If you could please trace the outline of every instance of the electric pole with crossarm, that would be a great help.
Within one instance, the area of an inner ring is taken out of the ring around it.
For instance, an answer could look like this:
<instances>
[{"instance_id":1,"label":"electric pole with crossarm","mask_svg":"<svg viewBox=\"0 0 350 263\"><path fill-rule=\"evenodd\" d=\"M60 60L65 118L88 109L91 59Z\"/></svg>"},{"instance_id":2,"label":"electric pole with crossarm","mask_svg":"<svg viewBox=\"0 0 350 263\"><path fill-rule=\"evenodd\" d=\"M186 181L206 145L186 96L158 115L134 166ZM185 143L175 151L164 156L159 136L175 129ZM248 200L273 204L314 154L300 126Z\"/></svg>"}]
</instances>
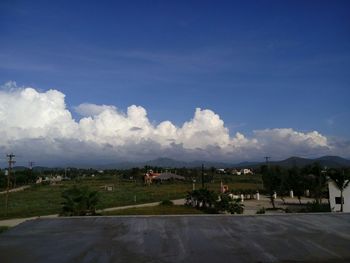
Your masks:
<instances>
[{"instance_id":1,"label":"electric pole with crossarm","mask_svg":"<svg viewBox=\"0 0 350 263\"><path fill-rule=\"evenodd\" d=\"M5 204L6 208L5 213L7 217L8 211L8 200L9 196L10 178L11 174L12 166L15 162L14 159L15 156L12 152L11 154L7 154L8 162L7 179L7 184L6 195Z\"/></svg>"}]
</instances>

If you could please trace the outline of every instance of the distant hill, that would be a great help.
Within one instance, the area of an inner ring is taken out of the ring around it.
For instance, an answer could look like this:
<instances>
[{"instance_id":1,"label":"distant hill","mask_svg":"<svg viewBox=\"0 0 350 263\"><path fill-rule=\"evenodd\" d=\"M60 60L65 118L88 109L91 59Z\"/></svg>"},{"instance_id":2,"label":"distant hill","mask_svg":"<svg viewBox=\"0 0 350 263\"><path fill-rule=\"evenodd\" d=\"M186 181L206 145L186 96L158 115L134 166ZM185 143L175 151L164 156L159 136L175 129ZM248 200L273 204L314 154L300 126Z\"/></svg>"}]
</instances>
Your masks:
<instances>
[{"instance_id":1,"label":"distant hill","mask_svg":"<svg viewBox=\"0 0 350 263\"><path fill-rule=\"evenodd\" d=\"M318 158L314 159L310 159L297 157L291 157L287 159L281 161L269 162L274 165L278 165L284 167L293 167L294 165L298 167L302 167L308 165L310 165L316 162L320 164L322 166L326 166L331 168L335 168L344 167L350 166L350 160L348 160L338 156L325 156Z\"/></svg>"},{"instance_id":2,"label":"distant hill","mask_svg":"<svg viewBox=\"0 0 350 263\"><path fill-rule=\"evenodd\" d=\"M333 167L339 167L350 166L350 160L337 156L324 156L316 159L315 160L320 162L321 163L326 166Z\"/></svg>"},{"instance_id":3,"label":"distant hill","mask_svg":"<svg viewBox=\"0 0 350 263\"><path fill-rule=\"evenodd\" d=\"M88 164L71 164L64 167L72 167L89 169L89 168L106 170L107 169L129 169L135 167L154 166L166 168L183 168L181 167L192 168L201 167L202 163L206 168L212 167L219 168L256 168L266 163L264 162L249 162L231 163L208 161L203 161L199 160L195 161L188 161L190 162L176 160L169 158L158 158L153 160L136 162L118 162L98 165ZM291 157L284 160L276 161L270 161L270 164L288 168L294 166L301 167L318 162L322 166L326 166L330 168L350 167L350 160L337 156L324 156L314 159L295 157ZM56 169L61 169L58 167L51 168L47 167L37 166L32 169L38 171L42 171ZM18 171L28 169L28 167L20 166L13 167L13 169Z\"/></svg>"},{"instance_id":4,"label":"distant hill","mask_svg":"<svg viewBox=\"0 0 350 263\"><path fill-rule=\"evenodd\" d=\"M202 163L206 168L212 167L221 168L255 168L261 165L265 164L265 162L251 162L229 163L221 162L199 161L191 161L189 162L176 160L169 158L159 158L143 162L127 162L110 164L106 165L98 166L99 169L110 169L114 168L121 169L126 169L134 167L154 166L172 168L179 168L183 167L190 168L201 167ZM297 157L291 157L284 160L276 161L271 161L270 164L279 166L284 167L292 167L295 165L301 167L312 164L318 162L322 166L332 167L336 168L343 167L350 167L350 160L337 156L323 156L323 157L312 159Z\"/></svg>"}]
</instances>

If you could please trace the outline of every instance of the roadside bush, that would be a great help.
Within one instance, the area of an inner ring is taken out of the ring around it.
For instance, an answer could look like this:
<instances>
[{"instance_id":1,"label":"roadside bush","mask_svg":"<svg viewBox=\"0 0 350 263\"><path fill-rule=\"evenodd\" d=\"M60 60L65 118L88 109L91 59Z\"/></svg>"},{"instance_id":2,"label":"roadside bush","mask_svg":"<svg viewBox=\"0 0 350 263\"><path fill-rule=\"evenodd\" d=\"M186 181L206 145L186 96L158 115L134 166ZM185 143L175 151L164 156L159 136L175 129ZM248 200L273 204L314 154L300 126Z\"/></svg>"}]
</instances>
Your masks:
<instances>
[{"instance_id":1,"label":"roadside bush","mask_svg":"<svg viewBox=\"0 0 350 263\"><path fill-rule=\"evenodd\" d=\"M266 212L265 208L263 207L259 209L256 213L257 214L265 214Z\"/></svg>"},{"instance_id":2,"label":"roadside bush","mask_svg":"<svg viewBox=\"0 0 350 263\"><path fill-rule=\"evenodd\" d=\"M174 204L171 200L167 199L163 200L159 203L159 205L164 206L173 206Z\"/></svg>"},{"instance_id":3,"label":"roadside bush","mask_svg":"<svg viewBox=\"0 0 350 263\"><path fill-rule=\"evenodd\" d=\"M10 227L6 226L0 226L0 234L8 230Z\"/></svg>"},{"instance_id":4,"label":"roadside bush","mask_svg":"<svg viewBox=\"0 0 350 263\"><path fill-rule=\"evenodd\" d=\"M66 216L79 216L96 215L96 207L99 201L99 196L97 191L90 190L88 187L79 187L75 185L74 186L62 192L62 198L65 200L62 203L62 210L61 215Z\"/></svg>"},{"instance_id":5,"label":"roadside bush","mask_svg":"<svg viewBox=\"0 0 350 263\"><path fill-rule=\"evenodd\" d=\"M221 194L220 197L219 201L216 202L215 205L216 210L220 213L224 213L227 212L233 214L242 214L244 211L244 206L241 202L241 199L235 199L233 200L229 195L225 194Z\"/></svg>"},{"instance_id":6,"label":"roadside bush","mask_svg":"<svg viewBox=\"0 0 350 263\"><path fill-rule=\"evenodd\" d=\"M312 201L314 202L309 202L307 203L305 208L301 209L299 212L313 213L322 212L331 212L331 211L330 207L328 203L319 203L316 201Z\"/></svg>"}]
</instances>

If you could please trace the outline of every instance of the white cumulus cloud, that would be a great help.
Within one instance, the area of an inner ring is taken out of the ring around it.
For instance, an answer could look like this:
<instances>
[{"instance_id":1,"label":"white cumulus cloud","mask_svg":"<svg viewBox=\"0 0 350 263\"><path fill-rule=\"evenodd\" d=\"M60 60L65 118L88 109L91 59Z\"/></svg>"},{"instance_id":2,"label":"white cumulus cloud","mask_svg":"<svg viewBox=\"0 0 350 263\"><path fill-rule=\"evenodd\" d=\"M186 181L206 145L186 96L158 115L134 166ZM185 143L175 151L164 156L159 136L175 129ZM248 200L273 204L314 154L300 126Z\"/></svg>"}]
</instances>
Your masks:
<instances>
[{"instance_id":1,"label":"white cumulus cloud","mask_svg":"<svg viewBox=\"0 0 350 263\"><path fill-rule=\"evenodd\" d=\"M253 159L259 159L266 153L282 158L292 155L311 155L344 153L344 149L339 152L340 142L334 143L323 135L316 131L302 132L284 128L269 129L254 131L253 137L249 138L237 131L234 136L230 136L230 132L219 115L209 109L196 108L193 118L178 126L167 120L157 124L150 121L146 109L141 106L133 105L129 106L126 112L122 112L112 105L98 105L90 103L84 103L73 108L81 117L79 121L74 120L65 103L65 95L57 90L40 91L30 87L17 87L16 83L8 82L0 90L0 151L4 153L12 151L28 159L39 159L46 163L75 162L107 162L123 160L147 160L165 156L183 160L194 159L203 159L221 161L229 161Z\"/></svg>"}]
</instances>

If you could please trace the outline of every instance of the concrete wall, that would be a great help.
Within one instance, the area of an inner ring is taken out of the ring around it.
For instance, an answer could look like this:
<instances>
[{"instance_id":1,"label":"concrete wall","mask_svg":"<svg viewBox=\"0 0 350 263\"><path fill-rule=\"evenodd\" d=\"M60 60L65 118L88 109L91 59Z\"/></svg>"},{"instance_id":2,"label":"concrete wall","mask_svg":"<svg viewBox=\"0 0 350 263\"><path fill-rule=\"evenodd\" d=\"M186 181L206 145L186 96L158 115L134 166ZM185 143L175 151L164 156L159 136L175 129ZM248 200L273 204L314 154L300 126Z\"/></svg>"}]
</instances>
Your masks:
<instances>
[{"instance_id":1,"label":"concrete wall","mask_svg":"<svg viewBox=\"0 0 350 263\"><path fill-rule=\"evenodd\" d=\"M341 206L340 204L336 204L335 198L338 197L340 197L340 192L336 185L333 181L329 181L328 183L329 193L330 206L333 212L334 211L335 212L340 211ZM350 212L350 186L348 186L343 192L344 204L343 208L343 212Z\"/></svg>"}]
</instances>

